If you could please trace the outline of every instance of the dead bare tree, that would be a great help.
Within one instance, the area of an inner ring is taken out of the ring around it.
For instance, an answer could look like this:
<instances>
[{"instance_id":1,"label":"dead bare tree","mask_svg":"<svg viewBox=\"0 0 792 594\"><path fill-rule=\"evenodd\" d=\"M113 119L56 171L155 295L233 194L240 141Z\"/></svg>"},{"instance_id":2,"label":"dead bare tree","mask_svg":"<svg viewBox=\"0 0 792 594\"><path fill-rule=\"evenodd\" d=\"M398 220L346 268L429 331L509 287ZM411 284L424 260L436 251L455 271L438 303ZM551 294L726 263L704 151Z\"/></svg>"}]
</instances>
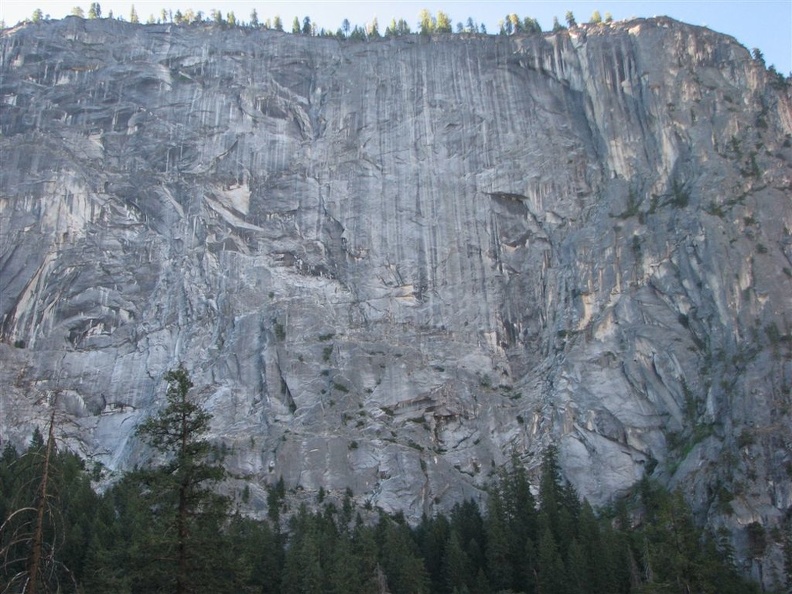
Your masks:
<instances>
[{"instance_id":1,"label":"dead bare tree","mask_svg":"<svg viewBox=\"0 0 792 594\"><path fill-rule=\"evenodd\" d=\"M46 440L40 453L28 452L32 456L40 456L40 467L36 468L29 480L19 488L21 500L30 496L25 493L33 493L33 500L26 506L24 501L11 512L0 527L0 585L3 594L14 592L26 594L37 594L60 590L58 573L70 574L58 561L55 553L62 540L57 521L58 514L54 499L56 495L52 487L54 457L57 451L55 435L57 392L52 400Z\"/></svg>"}]
</instances>

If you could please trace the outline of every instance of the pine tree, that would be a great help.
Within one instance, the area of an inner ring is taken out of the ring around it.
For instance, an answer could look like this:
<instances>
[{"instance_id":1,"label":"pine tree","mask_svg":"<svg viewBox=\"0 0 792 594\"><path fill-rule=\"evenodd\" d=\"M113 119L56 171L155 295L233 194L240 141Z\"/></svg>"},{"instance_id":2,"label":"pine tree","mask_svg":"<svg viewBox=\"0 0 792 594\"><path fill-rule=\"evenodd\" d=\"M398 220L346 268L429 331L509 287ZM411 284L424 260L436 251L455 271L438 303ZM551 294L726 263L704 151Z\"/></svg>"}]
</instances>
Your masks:
<instances>
[{"instance_id":1,"label":"pine tree","mask_svg":"<svg viewBox=\"0 0 792 594\"><path fill-rule=\"evenodd\" d=\"M8 577L8 588L18 582L23 592L35 594L40 591L49 591L51 576L56 574L54 549L57 544L50 539L54 514L52 483L53 469L56 455L54 434L55 410L53 406L46 443L38 430L34 434L27 455L20 461L22 482L16 485L22 504L9 506L13 509L0 527L3 547L0 551L3 560L2 573ZM13 571L13 562L17 559L24 560L24 567L17 572Z\"/></svg>"},{"instance_id":2,"label":"pine tree","mask_svg":"<svg viewBox=\"0 0 792 594\"><path fill-rule=\"evenodd\" d=\"M90 487L90 482L79 457L69 451L58 451L55 438L55 404L53 402L46 441L38 429L34 432L30 447L20 456L8 445L0 458L0 590L4 592L41 592L74 591L84 574L86 555L98 498Z\"/></svg>"},{"instance_id":3,"label":"pine tree","mask_svg":"<svg viewBox=\"0 0 792 594\"><path fill-rule=\"evenodd\" d=\"M138 545L139 540L133 537L147 521L147 513L138 494L140 490L125 477L105 493L95 508L91 539L88 545L84 585L87 592L130 592L135 568L131 553ZM130 512L134 508L138 514Z\"/></svg>"},{"instance_id":4,"label":"pine tree","mask_svg":"<svg viewBox=\"0 0 792 594\"><path fill-rule=\"evenodd\" d=\"M540 25L538 21L534 18L530 17L525 17L523 23L523 28L527 34L541 34L542 30Z\"/></svg>"},{"instance_id":5,"label":"pine tree","mask_svg":"<svg viewBox=\"0 0 792 594\"><path fill-rule=\"evenodd\" d=\"M406 20L400 18L397 24L397 31L398 35L410 35L411 31L410 27Z\"/></svg>"},{"instance_id":6,"label":"pine tree","mask_svg":"<svg viewBox=\"0 0 792 594\"><path fill-rule=\"evenodd\" d=\"M575 538L572 542L569 548L568 557L566 565L568 569L569 590L570 594L587 594L592 591L592 583L591 576L588 565L588 560L585 552L579 542Z\"/></svg>"},{"instance_id":7,"label":"pine tree","mask_svg":"<svg viewBox=\"0 0 792 594\"><path fill-rule=\"evenodd\" d=\"M533 580L534 567L527 551L538 538L536 502L531 492L527 474L517 455L512 457L510 470L502 473L499 484L502 501L504 517L504 523L507 528L507 537L509 545L511 565L513 569L512 581L515 588L525 589L524 585Z\"/></svg>"},{"instance_id":8,"label":"pine tree","mask_svg":"<svg viewBox=\"0 0 792 594\"><path fill-rule=\"evenodd\" d=\"M566 579L566 572L562 557L559 551L552 533L549 526L544 528L539 540L538 555L539 591L545 594L567 594Z\"/></svg>"},{"instance_id":9,"label":"pine tree","mask_svg":"<svg viewBox=\"0 0 792 594\"><path fill-rule=\"evenodd\" d=\"M472 581L469 573L471 564L461 545L457 532L452 530L446 543L442 566L442 570L443 580L448 592L461 592L468 589L468 584Z\"/></svg>"},{"instance_id":10,"label":"pine tree","mask_svg":"<svg viewBox=\"0 0 792 594\"><path fill-rule=\"evenodd\" d=\"M486 550L485 550L487 570L489 581L495 591L507 590L511 588L514 572L510 544L510 539L503 499L499 488L496 484L491 491L488 503L486 529Z\"/></svg>"},{"instance_id":11,"label":"pine tree","mask_svg":"<svg viewBox=\"0 0 792 594\"><path fill-rule=\"evenodd\" d=\"M422 9L419 14L419 28L420 34L425 35L429 35L435 31L435 20L427 9Z\"/></svg>"},{"instance_id":12,"label":"pine tree","mask_svg":"<svg viewBox=\"0 0 792 594\"><path fill-rule=\"evenodd\" d=\"M255 592L259 594L274 594L280 591L280 575L283 564L283 551L280 547L277 538L268 523L244 517L238 513L233 516L229 524L225 541L229 549L228 556L235 592Z\"/></svg>"},{"instance_id":13,"label":"pine tree","mask_svg":"<svg viewBox=\"0 0 792 594\"><path fill-rule=\"evenodd\" d=\"M786 577L786 587L789 592L792 592L792 525L792 518L788 518L785 523L787 524L783 545L783 558Z\"/></svg>"},{"instance_id":14,"label":"pine tree","mask_svg":"<svg viewBox=\"0 0 792 594\"><path fill-rule=\"evenodd\" d=\"M415 538L417 542L427 570L435 590L441 589L444 582L443 571L443 561L450 532L450 525L448 519L443 515L436 516L431 519L424 515L421 522L414 531Z\"/></svg>"},{"instance_id":15,"label":"pine tree","mask_svg":"<svg viewBox=\"0 0 792 594\"><path fill-rule=\"evenodd\" d=\"M484 521L478 506L473 500L469 499L460 504L455 504L451 511L450 523L452 530L456 531L470 563L470 572L472 576L476 576L479 570L485 568L485 559L484 546L486 539Z\"/></svg>"},{"instance_id":16,"label":"pine tree","mask_svg":"<svg viewBox=\"0 0 792 594\"><path fill-rule=\"evenodd\" d=\"M397 522L388 522L385 534L385 538L382 551L382 565L386 575L389 588L393 594L421 594L429 592L429 579L422 558L418 555L408 527L404 524Z\"/></svg>"},{"instance_id":17,"label":"pine tree","mask_svg":"<svg viewBox=\"0 0 792 594\"><path fill-rule=\"evenodd\" d=\"M438 33L452 33L452 28L451 19L449 15L441 11L438 11L437 16L435 30Z\"/></svg>"},{"instance_id":18,"label":"pine tree","mask_svg":"<svg viewBox=\"0 0 792 594\"><path fill-rule=\"evenodd\" d=\"M174 591L179 594L192 591L198 582L205 588L214 581L210 579L214 559L212 541L217 538L222 520L227 514L229 503L227 499L216 494L211 488L225 477L225 471L219 463L211 460L212 450L210 444L203 437L208 430L211 416L192 400L189 393L193 385L184 366L166 373L165 379L168 384L166 396L167 404L162 411L139 426L137 434L168 460L164 464L139 474L145 488L144 494L151 500L155 519L163 528L157 543L173 561Z\"/></svg>"},{"instance_id":19,"label":"pine tree","mask_svg":"<svg viewBox=\"0 0 792 594\"><path fill-rule=\"evenodd\" d=\"M506 20L510 23L511 29L511 34L516 34L521 33L523 29L521 21L516 13L512 13L508 15Z\"/></svg>"},{"instance_id":20,"label":"pine tree","mask_svg":"<svg viewBox=\"0 0 792 594\"><path fill-rule=\"evenodd\" d=\"M333 594L356 594L366 592L363 586L363 579L360 572L360 566L354 552L352 543L347 535L343 535L330 552L331 558L328 579L328 590Z\"/></svg>"},{"instance_id":21,"label":"pine tree","mask_svg":"<svg viewBox=\"0 0 792 594\"><path fill-rule=\"evenodd\" d=\"M306 507L302 506L297 516L292 519L290 544L286 554L284 566L282 590L283 594L321 594L324 590L324 575L321 558L322 548L320 543L321 535L316 518L308 513Z\"/></svg>"},{"instance_id":22,"label":"pine tree","mask_svg":"<svg viewBox=\"0 0 792 594\"><path fill-rule=\"evenodd\" d=\"M368 37L372 39L376 39L380 38L378 19L375 16L372 21L367 27L367 33Z\"/></svg>"},{"instance_id":23,"label":"pine tree","mask_svg":"<svg viewBox=\"0 0 792 594\"><path fill-rule=\"evenodd\" d=\"M365 594L371 592L377 591L377 586L380 569L378 564L377 545L374 535L374 530L370 527L364 526L362 520L358 514L353 532L353 547L354 561L359 568L360 584L360 589L359 594Z\"/></svg>"}]
</instances>

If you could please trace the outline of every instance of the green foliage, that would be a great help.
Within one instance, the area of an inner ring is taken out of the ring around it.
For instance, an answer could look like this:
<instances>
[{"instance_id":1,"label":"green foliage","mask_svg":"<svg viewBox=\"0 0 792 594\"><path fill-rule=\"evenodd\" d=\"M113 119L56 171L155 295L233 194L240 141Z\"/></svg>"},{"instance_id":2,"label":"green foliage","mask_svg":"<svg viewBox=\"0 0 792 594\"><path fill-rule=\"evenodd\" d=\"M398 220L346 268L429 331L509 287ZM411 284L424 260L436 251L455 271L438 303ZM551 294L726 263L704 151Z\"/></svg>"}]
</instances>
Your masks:
<instances>
[{"instance_id":1,"label":"green foliage","mask_svg":"<svg viewBox=\"0 0 792 594\"><path fill-rule=\"evenodd\" d=\"M689 204L690 196L690 192L686 184L682 183L675 179L672 183L672 187L671 196L669 200L669 203L678 208L684 208Z\"/></svg>"},{"instance_id":2,"label":"green foliage","mask_svg":"<svg viewBox=\"0 0 792 594\"><path fill-rule=\"evenodd\" d=\"M355 513L352 491L348 489L338 510L333 493L320 488L320 509L289 511L283 477L269 487L267 496L268 522L229 513L228 501L216 495L212 487L224 474L203 437L211 417L189 398L192 384L183 367L168 373L167 403L163 410L140 426L139 433L155 450L164 463L127 474L100 497L91 490L89 479L78 456L52 449L49 500L52 509L44 533L55 578L43 585L42 591L81 592L190 592L366 594L386 589L393 593L522 592L608 594L663 592L692 592L732 594L758 592L758 588L737 576L732 550L724 534L712 535L700 531L680 493L670 493L645 479L631 496L601 518L562 476L557 449L548 447L538 473L538 492L531 484L523 462L515 456L507 467L498 471L490 486L485 515L472 499L456 504L447 515L424 516L418 526L410 527L401 515L380 514L378 523L366 525ZM0 590L15 591L12 577L25 569L30 545L11 542L30 525L24 509L35 509L42 478L42 456L51 442L36 432L27 451L21 455L8 445L0 455L0 545L8 555L0 570ZM762 558L771 540L784 541L757 522L746 526L744 536L751 558ZM727 503L733 496L721 486L717 497ZM785 540L786 563L792 556L792 540ZM180 511L187 509L187 530L179 523ZM187 562L188 574L182 575L181 560Z\"/></svg>"},{"instance_id":3,"label":"green foliage","mask_svg":"<svg viewBox=\"0 0 792 594\"><path fill-rule=\"evenodd\" d=\"M566 29L567 28L562 25L561 25L557 17L553 17L553 24L552 29L553 33L557 33Z\"/></svg>"},{"instance_id":4,"label":"green foliage","mask_svg":"<svg viewBox=\"0 0 792 594\"><path fill-rule=\"evenodd\" d=\"M755 443L755 439L754 432L747 428L742 430L737 439L737 444L740 449L744 448L749 447Z\"/></svg>"},{"instance_id":5,"label":"green foliage","mask_svg":"<svg viewBox=\"0 0 792 594\"><path fill-rule=\"evenodd\" d=\"M162 464L133 474L130 480L137 482L140 496L148 503L151 514L143 524L148 530L150 545L137 560L147 568L147 578L152 581L151 588L173 588L176 593L193 591L198 584L211 585L218 577L213 541L227 515L229 500L215 493L213 486L225 478L224 468L214 459L216 453L204 436L208 430L211 416L192 400L189 393L193 385L186 370L180 367L167 373L166 407L157 415L148 419L138 428L137 434L167 460Z\"/></svg>"},{"instance_id":6,"label":"green foliage","mask_svg":"<svg viewBox=\"0 0 792 594\"><path fill-rule=\"evenodd\" d=\"M394 521L383 518L380 523L386 525L381 529L384 533L381 549L380 563L387 577L389 589L394 594L421 594L429 592L429 580L424 562L418 552L418 548L410 528L401 521Z\"/></svg>"},{"instance_id":7,"label":"green foliage","mask_svg":"<svg viewBox=\"0 0 792 594\"><path fill-rule=\"evenodd\" d=\"M52 429L46 441L37 429L29 446L21 456L13 447L7 444L0 458L0 591L7 592L35 591L44 592L76 592L86 572L86 560L95 521L95 514L99 498L91 488L90 481L80 458L71 452L58 450Z\"/></svg>"},{"instance_id":8,"label":"green foliage","mask_svg":"<svg viewBox=\"0 0 792 594\"><path fill-rule=\"evenodd\" d=\"M422 9L419 14L419 31L421 35L429 35L435 31L436 23L435 19L427 9Z\"/></svg>"},{"instance_id":9,"label":"green foliage","mask_svg":"<svg viewBox=\"0 0 792 594\"><path fill-rule=\"evenodd\" d=\"M440 33L452 33L452 28L450 16L442 11L438 11L436 21L435 32Z\"/></svg>"},{"instance_id":10,"label":"green foliage","mask_svg":"<svg viewBox=\"0 0 792 594\"><path fill-rule=\"evenodd\" d=\"M758 592L758 586L746 582L739 577L732 563L730 552L709 534L704 534L696 527L690 510L679 492L669 493L645 480L640 487L641 502L646 515L643 527L631 535L633 547L632 553L646 575L650 576L646 581L645 591L743 593Z\"/></svg>"},{"instance_id":11,"label":"green foliage","mask_svg":"<svg viewBox=\"0 0 792 594\"><path fill-rule=\"evenodd\" d=\"M385 36L390 37L406 35L410 34L411 30L407 22L403 19L399 19L398 21L394 18L388 26L385 31Z\"/></svg>"},{"instance_id":12,"label":"green foliage","mask_svg":"<svg viewBox=\"0 0 792 594\"><path fill-rule=\"evenodd\" d=\"M538 35L542 35L542 30L540 25L537 19L530 17L525 17L523 21L523 29L527 34Z\"/></svg>"}]
</instances>

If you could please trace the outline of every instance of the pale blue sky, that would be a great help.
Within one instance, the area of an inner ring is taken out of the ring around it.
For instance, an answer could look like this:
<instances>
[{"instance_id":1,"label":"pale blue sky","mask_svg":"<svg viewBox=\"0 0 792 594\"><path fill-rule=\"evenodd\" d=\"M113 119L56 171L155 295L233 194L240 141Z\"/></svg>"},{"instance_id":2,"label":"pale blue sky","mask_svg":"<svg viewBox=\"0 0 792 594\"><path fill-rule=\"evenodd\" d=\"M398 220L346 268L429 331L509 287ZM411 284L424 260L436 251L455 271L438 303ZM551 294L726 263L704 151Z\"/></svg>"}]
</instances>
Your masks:
<instances>
[{"instance_id":1,"label":"pale blue sky","mask_svg":"<svg viewBox=\"0 0 792 594\"><path fill-rule=\"evenodd\" d=\"M520 17L531 16L537 19L544 30L551 29L554 15L563 22L566 11L571 10L579 22L588 21L593 11L610 12L616 21L634 16L643 17L665 15L696 25L705 25L714 30L731 35L748 48L760 47L768 65L774 64L781 73L788 74L792 71L792 0L725 0L629 1L625 0L575 1L518 0L514 1L448 1L410 0L394 1L372 0L292 0L288 2L258 0L99 0L105 17L111 9L116 16L128 17L133 3L142 22L151 14L158 16L162 9L201 10L208 14L213 8L224 12L233 11L238 19L248 21L252 8L256 9L261 21L279 14L288 30L294 18L308 16L321 27L336 31L345 17L353 24L364 25L376 16L382 32L392 17L403 18L416 30L419 10L427 7L434 15L439 9L449 14L453 23L466 22L468 17L485 24L489 33L498 32L498 22L507 14L516 12ZM36 7L53 18L61 18L70 13L73 6L80 6L87 12L91 0L32 0L28 3L17 0L0 0L0 18L9 26L30 16Z\"/></svg>"}]
</instances>

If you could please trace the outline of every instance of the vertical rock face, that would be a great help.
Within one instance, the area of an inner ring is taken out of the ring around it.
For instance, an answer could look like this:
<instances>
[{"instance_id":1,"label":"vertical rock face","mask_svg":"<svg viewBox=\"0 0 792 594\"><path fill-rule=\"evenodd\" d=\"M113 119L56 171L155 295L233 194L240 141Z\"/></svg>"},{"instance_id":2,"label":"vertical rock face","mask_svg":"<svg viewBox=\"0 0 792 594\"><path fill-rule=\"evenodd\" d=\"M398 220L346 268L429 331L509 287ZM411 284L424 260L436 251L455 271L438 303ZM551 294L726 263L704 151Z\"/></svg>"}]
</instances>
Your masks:
<instances>
[{"instance_id":1,"label":"vertical rock face","mask_svg":"<svg viewBox=\"0 0 792 594\"><path fill-rule=\"evenodd\" d=\"M685 491L702 519L730 528L740 549L751 521L780 527L792 507L792 363L792 167L792 105L788 91L731 38L665 19L639 20L536 37L415 36L364 44L210 26L143 26L71 18L2 32L0 83L0 320L2 324L0 430L5 439L23 441L57 392L64 440L112 471L128 468L147 455L133 435L136 424L159 406L163 372L183 361L214 419L214 438L228 447L231 471L260 486L280 477L306 490L351 488L360 501L416 516L478 494L492 472L514 452L532 469L543 446L557 442L566 477L594 504L603 504L647 474ZM764 555L745 565L768 582L779 578L779 544L771 539Z\"/></svg>"}]
</instances>

